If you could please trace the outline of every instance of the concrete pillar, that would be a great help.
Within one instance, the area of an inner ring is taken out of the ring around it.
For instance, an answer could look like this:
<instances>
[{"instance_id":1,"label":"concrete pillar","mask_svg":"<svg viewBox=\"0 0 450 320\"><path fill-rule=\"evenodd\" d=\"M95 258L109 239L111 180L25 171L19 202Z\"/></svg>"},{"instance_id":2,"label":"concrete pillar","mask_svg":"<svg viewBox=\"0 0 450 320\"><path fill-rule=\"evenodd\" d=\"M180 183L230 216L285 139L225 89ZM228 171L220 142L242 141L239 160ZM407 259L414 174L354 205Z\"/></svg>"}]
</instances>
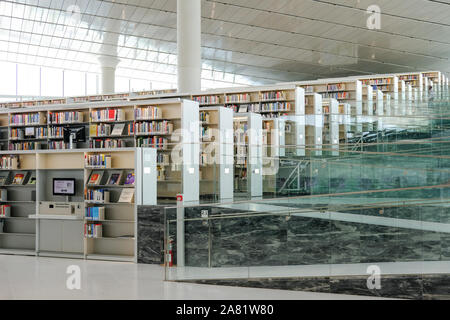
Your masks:
<instances>
[{"instance_id":1,"label":"concrete pillar","mask_svg":"<svg viewBox=\"0 0 450 320\"><path fill-rule=\"evenodd\" d=\"M189 92L200 91L201 87L201 0L177 0L177 26L178 78L178 92L184 93Z\"/></svg>"},{"instance_id":2,"label":"concrete pillar","mask_svg":"<svg viewBox=\"0 0 450 320\"><path fill-rule=\"evenodd\" d=\"M118 58L107 56L99 56L98 59L100 64L101 78L101 88L100 90L101 94L110 94L115 92L115 75L116 67L119 62Z\"/></svg>"}]
</instances>

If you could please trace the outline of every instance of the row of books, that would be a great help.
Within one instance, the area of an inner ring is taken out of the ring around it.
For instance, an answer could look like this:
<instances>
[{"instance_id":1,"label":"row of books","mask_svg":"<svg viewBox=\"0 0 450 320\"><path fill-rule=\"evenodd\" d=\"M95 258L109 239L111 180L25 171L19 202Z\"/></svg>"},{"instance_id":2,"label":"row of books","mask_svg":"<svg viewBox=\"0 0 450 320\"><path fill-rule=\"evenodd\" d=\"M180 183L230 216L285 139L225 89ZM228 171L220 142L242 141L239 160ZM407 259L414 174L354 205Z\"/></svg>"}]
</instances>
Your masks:
<instances>
[{"instance_id":1,"label":"row of books","mask_svg":"<svg viewBox=\"0 0 450 320\"><path fill-rule=\"evenodd\" d=\"M87 238L101 238L102 236L102 225L97 223L85 223L84 228L84 236Z\"/></svg>"},{"instance_id":2,"label":"row of books","mask_svg":"<svg viewBox=\"0 0 450 320\"><path fill-rule=\"evenodd\" d=\"M85 189L85 200L88 201L96 202L101 203L108 203L110 200L110 192L106 189Z\"/></svg>"},{"instance_id":3,"label":"row of books","mask_svg":"<svg viewBox=\"0 0 450 320\"><path fill-rule=\"evenodd\" d=\"M199 117L200 121L206 123L210 123L210 114L207 112L203 111L199 113Z\"/></svg>"},{"instance_id":4,"label":"row of books","mask_svg":"<svg viewBox=\"0 0 450 320\"><path fill-rule=\"evenodd\" d=\"M68 144L63 141L50 141L48 144L48 149L53 150L60 150L69 149L69 144Z\"/></svg>"},{"instance_id":5,"label":"row of books","mask_svg":"<svg viewBox=\"0 0 450 320\"><path fill-rule=\"evenodd\" d=\"M111 109L110 108L106 109L92 110L90 113L90 120L93 122L103 122L124 121L125 119L125 111L122 109L117 109L119 108Z\"/></svg>"},{"instance_id":6,"label":"row of books","mask_svg":"<svg viewBox=\"0 0 450 320\"><path fill-rule=\"evenodd\" d=\"M165 121L160 121L144 122L136 123L135 127L137 135L142 134L171 134L173 130L173 125L171 122L164 120Z\"/></svg>"},{"instance_id":7,"label":"row of books","mask_svg":"<svg viewBox=\"0 0 450 320\"><path fill-rule=\"evenodd\" d=\"M85 210L85 216L86 220L92 220L97 221L106 219L105 218L105 208L103 207L87 207Z\"/></svg>"},{"instance_id":8,"label":"row of books","mask_svg":"<svg viewBox=\"0 0 450 320\"><path fill-rule=\"evenodd\" d=\"M63 127L50 127L49 134L49 138L62 138L64 133L63 132Z\"/></svg>"},{"instance_id":9,"label":"row of books","mask_svg":"<svg viewBox=\"0 0 450 320\"><path fill-rule=\"evenodd\" d=\"M23 142L21 143L9 143L8 150L13 151L32 150L36 150L40 148L40 143L34 142Z\"/></svg>"},{"instance_id":10,"label":"row of books","mask_svg":"<svg viewBox=\"0 0 450 320\"><path fill-rule=\"evenodd\" d=\"M284 111L290 111L291 109L291 104L288 102L275 102L273 103L262 103L260 112L265 112L269 111L273 112Z\"/></svg>"},{"instance_id":11,"label":"row of books","mask_svg":"<svg viewBox=\"0 0 450 320\"><path fill-rule=\"evenodd\" d=\"M390 84L392 83L392 79L390 78L387 78L383 79L373 79L361 80L362 84L367 85L377 85Z\"/></svg>"},{"instance_id":12,"label":"row of books","mask_svg":"<svg viewBox=\"0 0 450 320\"><path fill-rule=\"evenodd\" d=\"M225 99L226 103L241 102L245 102L250 101L251 97L250 94L246 93L245 94L241 94L227 95Z\"/></svg>"},{"instance_id":13,"label":"row of books","mask_svg":"<svg viewBox=\"0 0 450 320\"><path fill-rule=\"evenodd\" d=\"M27 128L21 129L10 129L10 139L16 139L37 138L46 139L48 134L48 130L47 127L39 127L37 128L31 127Z\"/></svg>"},{"instance_id":14,"label":"row of books","mask_svg":"<svg viewBox=\"0 0 450 320\"><path fill-rule=\"evenodd\" d=\"M124 123L119 123L114 125L102 123L103 124L91 124L89 128L89 133L90 137L109 136L120 136L122 135L124 131L125 125ZM134 128L133 124L128 124L127 127L127 135L132 135L134 132Z\"/></svg>"},{"instance_id":15,"label":"row of books","mask_svg":"<svg viewBox=\"0 0 450 320\"><path fill-rule=\"evenodd\" d=\"M286 95L284 91L273 91L269 92L265 92L261 93L261 100L281 100L286 99Z\"/></svg>"},{"instance_id":16,"label":"row of books","mask_svg":"<svg viewBox=\"0 0 450 320\"><path fill-rule=\"evenodd\" d=\"M149 120L156 119L161 119L162 117L162 110L158 107L154 107L151 106L147 107L140 107L135 109L135 119L138 120L142 120L151 119Z\"/></svg>"},{"instance_id":17,"label":"row of books","mask_svg":"<svg viewBox=\"0 0 450 320\"><path fill-rule=\"evenodd\" d=\"M37 113L23 113L21 114L15 114L10 116L10 125L34 125L45 124L45 117L43 114Z\"/></svg>"},{"instance_id":18,"label":"row of books","mask_svg":"<svg viewBox=\"0 0 450 320\"><path fill-rule=\"evenodd\" d=\"M163 181L167 179L166 171L165 168L158 167L157 170L157 180L159 181Z\"/></svg>"},{"instance_id":19,"label":"row of books","mask_svg":"<svg viewBox=\"0 0 450 320\"><path fill-rule=\"evenodd\" d=\"M168 144L168 139L161 137L151 137L147 138L138 138L137 141L137 147L150 147L155 148L160 150L164 150L167 148Z\"/></svg>"},{"instance_id":20,"label":"row of books","mask_svg":"<svg viewBox=\"0 0 450 320\"><path fill-rule=\"evenodd\" d=\"M96 167L107 168L111 168L112 160L111 155L103 154L96 154L92 155L85 155L85 166L88 167Z\"/></svg>"},{"instance_id":21,"label":"row of books","mask_svg":"<svg viewBox=\"0 0 450 320\"><path fill-rule=\"evenodd\" d=\"M349 92L338 92L334 93L326 93L322 94L322 97L325 98L342 99L348 99L350 95L349 96Z\"/></svg>"},{"instance_id":22,"label":"row of books","mask_svg":"<svg viewBox=\"0 0 450 320\"><path fill-rule=\"evenodd\" d=\"M347 90L344 88L346 88L345 84L341 83L339 84L337 84L327 85L327 91L336 91Z\"/></svg>"},{"instance_id":23,"label":"row of books","mask_svg":"<svg viewBox=\"0 0 450 320\"><path fill-rule=\"evenodd\" d=\"M108 139L104 140L98 139L94 139L96 140L90 140L89 143L89 148L122 148L126 147L126 141L121 139Z\"/></svg>"},{"instance_id":24,"label":"row of books","mask_svg":"<svg viewBox=\"0 0 450 320\"><path fill-rule=\"evenodd\" d=\"M49 118L48 120L49 124L60 124L75 123L79 123L83 122L83 113L78 111L68 111L66 112L49 112Z\"/></svg>"},{"instance_id":25,"label":"row of books","mask_svg":"<svg viewBox=\"0 0 450 320\"><path fill-rule=\"evenodd\" d=\"M201 104L220 104L220 96L196 96L198 97L193 97L193 100Z\"/></svg>"},{"instance_id":26,"label":"row of books","mask_svg":"<svg viewBox=\"0 0 450 320\"><path fill-rule=\"evenodd\" d=\"M0 158L0 168L3 169L18 169L19 165L19 160L18 156L12 155L5 155Z\"/></svg>"},{"instance_id":27,"label":"row of books","mask_svg":"<svg viewBox=\"0 0 450 320\"><path fill-rule=\"evenodd\" d=\"M10 217L11 213L11 205L0 205L0 217Z\"/></svg>"},{"instance_id":28,"label":"row of books","mask_svg":"<svg viewBox=\"0 0 450 320\"><path fill-rule=\"evenodd\" d=\"M168 165L169 163L169 155L167 154L161 153L157 153L157 164L161 166L162 165Z\"/></svg>"}]
</instances>

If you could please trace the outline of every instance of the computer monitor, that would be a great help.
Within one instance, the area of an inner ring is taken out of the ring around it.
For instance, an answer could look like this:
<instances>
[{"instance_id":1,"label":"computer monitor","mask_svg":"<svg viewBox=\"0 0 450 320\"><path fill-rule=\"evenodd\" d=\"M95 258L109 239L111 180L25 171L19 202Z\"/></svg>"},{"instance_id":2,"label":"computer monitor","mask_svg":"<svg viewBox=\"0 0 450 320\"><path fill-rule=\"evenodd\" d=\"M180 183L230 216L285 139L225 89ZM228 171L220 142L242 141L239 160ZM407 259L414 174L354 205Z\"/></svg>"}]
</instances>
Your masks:
<instances>
[{"instance_id":1,"label":"computer monitor","mask_svg":"<svg viewBox=\"0 0 450 320\"><path fill-rule=\"evenodd\" d=\"M70 149L73 149L73 143L80 142L85 142L86 140L85 128L83 127L64 127L63 130L63 135L64 141L65 143L69 143L70 147Z\"/></svg>"},{"instance_id":2,"label":"computer monitor","mask_svg":"<svg viewBox=\"0 0 450 320\"><path fill-rule=\"evenodd\" d=\"M53 178L53 195L70 196L74 196L75 194L75 187L76 187L74 178Z\"/></svg>"}]
</instances>

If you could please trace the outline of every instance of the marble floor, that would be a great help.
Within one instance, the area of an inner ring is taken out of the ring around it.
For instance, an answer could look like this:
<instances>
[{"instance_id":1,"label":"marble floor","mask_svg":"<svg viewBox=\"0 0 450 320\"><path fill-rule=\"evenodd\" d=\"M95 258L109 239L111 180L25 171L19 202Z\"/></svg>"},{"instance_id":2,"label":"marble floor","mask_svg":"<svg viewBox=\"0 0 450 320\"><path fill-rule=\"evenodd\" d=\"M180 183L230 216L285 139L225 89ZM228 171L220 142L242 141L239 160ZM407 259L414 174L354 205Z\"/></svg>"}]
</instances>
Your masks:
<instances>
[{"instance_id":1,"label":"marble floor","mask_svg":"<svg viewBox=\"0 0 450 320\"><path fill-rule=\"evenodd\" d=\"M164 275L164 268L159 266L129 263L77 260L52 258L0 255L0 300L7 299L157 299L180 300L184 299L203 300L212 300L229 299L238 300L245 299L268 300L280 299L287 300L316 300L381 299L371 297L278 290L205 285L163 281ZM66 284L68 276L67 268L72 265L80 266L81 274L81 290L68 290Z\"/></svg>"}]
</instances>

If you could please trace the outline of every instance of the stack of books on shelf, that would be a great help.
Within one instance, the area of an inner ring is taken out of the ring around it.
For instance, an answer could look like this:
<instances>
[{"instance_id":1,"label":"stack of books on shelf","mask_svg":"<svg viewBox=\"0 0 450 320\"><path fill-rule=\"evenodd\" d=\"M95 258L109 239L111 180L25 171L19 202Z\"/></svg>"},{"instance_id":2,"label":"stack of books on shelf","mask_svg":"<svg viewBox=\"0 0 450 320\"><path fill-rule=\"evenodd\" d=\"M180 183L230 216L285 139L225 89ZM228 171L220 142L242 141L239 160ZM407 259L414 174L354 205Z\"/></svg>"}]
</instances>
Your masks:
<instances>
[{"instance_id":1,"label":"stack of books on shelf","mask_svg":"<svg viewBox=\"0 0 450 320\"><path fill-rule=\"evenodd\" d=\"M85 167L88 168L111 168L111 155L103 154L97 154L93 155L86 155L85 158Z\"/></svg>"},{"instance_id":2,"label":"stack of books on shelf","mask_svg":"<svg viewBox=\"0 0 450 320\"><path fill-rule=\"evenodd\" d=\"M261 99L262 101L269 100L284 100L286 99L286 95L284 91L273 91L269 92L262 92L261 95Z\"/></svg>"},{"instance_id":3,"label":"stack of books on shelf","mask_svg":"<svg viewBox=\"0 0 450 320\"><path fill-rule=\"evenodd\" d=\"M10 143L8 147L8 150L13 151L33 150L36 150L40 148L40 143L34 142L24 142L20 143Z\"/></svg>"},{"instance_id":4,"label":"stack of books on shelf","mask_svg":"<svg viewBox=\"0 0 450 320\"><path fill-rule=\"evenodd\" d=\"M326 93L322 94L322 97L325 98L344 99L348 99L349 97L349 93L347 92L337 92L333 93Z\"/></svg>"},{"instance_id":5,"label":"stack of books on shelf","mask_svg":"<svg viewBox=\"0 0 450 320\"><path fill-rule=\"evenodd\" d=\"M3 169L9 169L11 170L18 169L19 165L19 160L18 156L12 155L5 155L0 158L0 168Z\"/></svg>"},{"instance_id":6,"label":"stack of books on shelf","mask_svg":"<svg viewBox=\"0 0 450 320\"><path fill-rule=\"evenodd\" d=\"M146 120L161 119L162 117L162 111L160 108L152 106L148 106L150 107L140 107L135 109L135 120Z\"/></svg>"},{"instance_id":7,"label":"stack of books on shelf","mask_svg":"<svg viewBox=\"0 0 450 320\"><path fill-rule=\"evenodd\" d=\"M110 193L108 190L104 189L97 189L93 190L89 189L85 189L85 200L90 202L99 203L108 203L110 199Z\"/></svg>"},{"instance_id":8,"label":"stack of books on shelf","mask_svg":"<svg viewBox=\"0 0 450 320\"><path fill-rule=\"evenodd\" d=\"M216 104L220 104L220 96L197 96L192 99L200 104L209 105Z\"/></svg>"},{"instance_id":9,"label":"stack of books on shelf","mask_svg":"<svg viewBox=\"0 0 450 320\"><path fill-rule=\"evenodd\" d=\"M0 218L10 217L11 211L11 205L0 205Z\"/></svg>"},{"instance_id":10,"label":"stack of books on shelf","mask_svg":"<svg viewBox=\"0 0 450 320\"><path fill-rule=\"evenodd\" d=\"M166 180L167 176L166 178L166 172L164 168L160 167L158 167L157 172L157 179L158 181L162 181Z\"/></svg>"},{"instance_id":11,"label":"stack of books on shelf","mask_svg":"<svg viewBox=\"0 0 450 320\"><path fill-rule=\"evenodd\" d=\"M93 140L89 140L89 148L100 149L119 148L125 148L126 146L126 141L121 139L108 139L104 140L97 139Z\"/></svg>"},{"instance_id":12,"label":"stack of books on shelf","mask_svg":"<svg viewBox=\"0 0 450 320\"><path fill-rule=\"evenodd\" d=\"M157 153L157 165L162 166L170 165L169 164L169 155L167 154L161 153Z\"/></svg>"},{"instance_id":13,"label":"stack of books on shelf","mask_svg":"<svg viewBox=\"0 0 450 320\"><path fill-rule=\"evenodd\" d=\"M212 129L208 127L201 127L201 139L204 141L210 141L212 138Z\"/></svg>"},{"instance_id":14,"label":"stack of books on shelf","mask_svg":"<svg viewBox=\"0 0 450 320\"><path fill-rule=\"evenodd\" d=\"M90 137L109 136L111 135L111 130L112 126L113 125L101 123L103 124L91 124L89 128L89 135Z\"/></svg>"},{"instance_id":15,"label":"stack of books on shelf","mask_svg":"<svg viewBox=\"0 0 450 320\"><path fill-rule=\"evenodd\" d=\"M291 109L291 104L288 102L276 102L272 103L265 103L261 104L261 111L259 112L279 112L290 111Z\"/></svg>"},{"instance_id":16,"label":"stack of books on shelf","mask_svg":"<svg viewBox=\"0 0 450 320\"><path fill-rule=\"evenodd\" d=\"M102 236L102 225L97 223L85 223L84 228L84 236L87 238L101 238Z\"/></svg>"},{"instance_id":17,"label":"stack of books on shelf","mask_svg":"<svg viewBox=\"0 0 450 320\"><path fill-rule=\"evenodd\" d=\"M57 127L50 127L49 136L50 139L55 138L63 138L63 127L59 126Z\"/></svg>"},{"instance_id":18,"label":"stack of books on shelf","mask_svg":"<svg viewBox=\"0 0 450 320\"><path fill-rule=\"evenodd\" d=\"M226 103L243 102L250 102L250 94L246 93L244 94L238 94L230 95L226 95Z\"/></svg>"},{"instance_id":19,"label":"stack of books on shelf","mask_svg":"<svg viewBox=\"0 0 450 320\"><path fill-rule=\"evenodd\" d=\"M108 109L110 108L106 109L92 110L90 113L90 118L91 122L105 122L124 121L125 119L125 113L123 109Z\"/></svg>"},{"instance_id":20,"label":"stack of books on shelf","mask_svg":"<svg viewBox=\"0 0 450 320\"><path fill-rule=\"evenodd\" d=\"M136 123L136 135L159 134L171 134L173 130L173 125L171 122L164 120L165 121L160 121L144 122Z\"/></svg>"},{"instance_id":21,"label":"stack of books on shelf","mask_svg":"<svg viewBox=\"0 0 450 320\"><path fill-rule=\"evenodd\" d=\"M202 111L201 113L200 111L200 120L202 123L209 124L210 122L210 114L207 112Z\"/></svg>"},{"instance_id":22,"label":"stack of books on shelf","mask_svg":"<svg viewBox=\"0 0 450 320\"><path fill-rule=\"evenodd\" d=\"M155 148L159 150L166 150L168 145L168 139L161 137L152 137L148 138L138 138L137 141L137 146L140 147L148 147Z\"/></svg>"},{"instance_id":23,"label":"stack of books on shelf","mask_svg":"<svg viewBox=\"0 0 450 320\"><path fill-rule=\"evenodd\" d=\"M48 144L48 149L53 150L60 150L67 149L69 148L69 144L65 143L62 141L50 141Z\"/></svg>"},{"instance_id":24,"label":"stack of books on shelf","mask_svg":"<svg viewBox=\"0 0 450 320\"><path fill-rule=\"evenodd\" d=\"M340 84L333 84L327 85L327 91L331 92L336 91L341 91L346 90L345 87L346 87L344 83L343 85L342 83Z\"/></svg>"},{"instance_id":25,"label":"stack of books on shelf","mask_svg":"<svg viewBox=\"0 0 450 320\"><path fill-rule=\"evenodd\" d=\"M41 125L45 124L45 117L42 115L38 113L26 113L22 114L15 114L10 116L10 125L37 125Z\"/></svg>"},{"instance_id":26,"label":"stack of books on shelf","mask_svg":"<svg viewBox=\"0 0 450 320\"><path fill-rule=\"evenodd\" d=\"M105 208L103 207L87 207L86 209L85 216L86 220L91 220L96 221L105 220Z\"/></svg>"},{"instance_id":27,"label":"stack of books on shelf","mask_svg":"<svg viewBox=\"0 0 450 320\"><path fill-rule=\"evenodd\" d=\"M49 112L49 124L64 124L79 123L83 122L83 113L78 111L69 111L65 112Z\"/></svg>"}]
</instances>

